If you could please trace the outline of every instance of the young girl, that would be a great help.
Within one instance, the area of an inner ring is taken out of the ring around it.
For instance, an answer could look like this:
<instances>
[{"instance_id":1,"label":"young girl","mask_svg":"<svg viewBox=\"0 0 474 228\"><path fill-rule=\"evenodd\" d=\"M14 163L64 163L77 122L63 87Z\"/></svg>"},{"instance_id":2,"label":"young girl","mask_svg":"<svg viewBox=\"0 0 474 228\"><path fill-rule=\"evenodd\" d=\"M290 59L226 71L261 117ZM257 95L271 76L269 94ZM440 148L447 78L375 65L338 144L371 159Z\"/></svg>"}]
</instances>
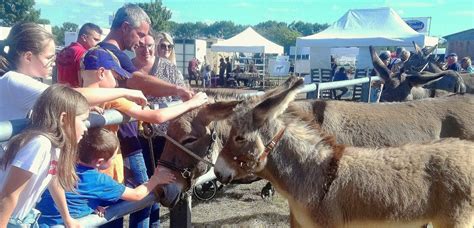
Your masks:
<instances>
[{"instance_id":1,"label":"young girl","mask_svg":"<svg viewBox=\"0 0 474 228\"><path fill-rule=\"evenodd\" d=\"M39 215L33 208L47 186L68 228L78 226L77 222L69 216L69 212L66 203L64 190L74 190L77 179L75 172L75 164L77 156L77 144L87 130L85 123L89 114L89 107L85 98L79 93L67 87L60 85L54 85L47 88L38 99L33 108L30 127L10 140L4 155L0 160L0 227L24 225L34 225Z\"/></svg>"},{"instance_id":2,"label":"young girl","mask_svg":"<svg viewBox=\"0 0 474 228\"><path fill-rule=\"evenodd\" d=\"M0 121L2 121L25 118L27 114L39 96L49 85L43 83L34 79L34 77L45 78L51 74L55 59L55 46L53 36L42 27L33 23L19 23L12 27L7 39L0 41ZM144 104L146 100L142 92L135 90L111 88L107 89L88 89L80 88L76 90L83 94L88 100L91 105L95 105L122 97Z\"/></svg>"}]
</instances>

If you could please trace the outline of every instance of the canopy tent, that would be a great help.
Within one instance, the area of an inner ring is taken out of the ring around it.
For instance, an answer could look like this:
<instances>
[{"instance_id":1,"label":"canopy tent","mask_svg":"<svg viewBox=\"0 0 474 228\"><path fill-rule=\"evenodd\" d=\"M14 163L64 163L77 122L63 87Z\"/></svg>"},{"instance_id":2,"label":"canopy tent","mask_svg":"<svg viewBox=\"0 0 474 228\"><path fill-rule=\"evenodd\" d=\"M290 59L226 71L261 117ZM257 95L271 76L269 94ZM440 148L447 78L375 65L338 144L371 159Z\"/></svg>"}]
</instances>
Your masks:
<instances>
[{"instance_id":1,"label":"canopy tent","mask_svg":"<svg viewBox=\"0 0 474 228\"><path fill-rule=\"evenodd\" d=\"M323 31L309 36L296 38L296 47L311 47L311 59L314 53L317 57L325 54L327 58L327 65L329 65L329 52L331 47L359 47L359 52L363 57L358 63L366 67L371 66L367 60L369 55L368 46L384 46L411 47L413 41L422 46L435 46L438 42L438 38L434 37L430 37L415 31L405 23L397 13L392 8L379 8L375 9L360 9L350 10L336 22Z\"/></svg>"},{"instance_id":2,"label":"canopy tent","mask_svg":"<svg viewBox=\"0 0 474 228\"><path fill-rule=\"evenodd\" d=\"M263 77L266 71L265 60L265 54L283 54L283 47L272 42L262 36L250 27L249 27L242 32L226 40L220 41L215 44L211 45L211 50L215 52L230 52L253 53L263 53Z\"/></svg>"},{"instance_id":3,"label":"canopy tent","mask_svg":"<svg viewBox=\"0 0 474 228\"><path fill-rule=\"evenodd\" d=\"M211 50L215 52L231 52L254 53L260 53L283 54L283 47L272 42L268 40L262 36L250 27L249 27L242 32L226 40L220 41L215 44L211 45Z\"/></svg>"}]
</instances>

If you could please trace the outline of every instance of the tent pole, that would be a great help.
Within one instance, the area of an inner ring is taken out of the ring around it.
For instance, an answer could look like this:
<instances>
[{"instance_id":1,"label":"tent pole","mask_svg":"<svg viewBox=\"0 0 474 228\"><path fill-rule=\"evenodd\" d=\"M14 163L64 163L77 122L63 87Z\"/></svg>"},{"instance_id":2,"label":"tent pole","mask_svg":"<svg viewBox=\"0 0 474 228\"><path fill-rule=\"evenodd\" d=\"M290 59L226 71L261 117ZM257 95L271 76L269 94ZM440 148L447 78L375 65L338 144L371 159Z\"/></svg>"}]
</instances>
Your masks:
<instances>
[{"instance_id":1,"label":"tent pole","mask_svg":"<svg viewBox=\"0 0 474 228\"><path fill-rule=\"evenodd\" d=\"M298 47L296 43L295 47L295 51L294 62L294 70L293 74L296 76L296 69L297 55L298 51L297 53ZM291 56L291 53L290 54Z\"/></svg>"},{"instance_id":2,"label":"tent pole","mask_svg":"<svg viewBox=\"0 0 474 228\"><path fill-rule=\"evenodd\" d=\"M266 63L266 56L264 51L263 56L263 68L262 83L262 88L265 89L265 79Z\"/></svg>"}]
</instances>

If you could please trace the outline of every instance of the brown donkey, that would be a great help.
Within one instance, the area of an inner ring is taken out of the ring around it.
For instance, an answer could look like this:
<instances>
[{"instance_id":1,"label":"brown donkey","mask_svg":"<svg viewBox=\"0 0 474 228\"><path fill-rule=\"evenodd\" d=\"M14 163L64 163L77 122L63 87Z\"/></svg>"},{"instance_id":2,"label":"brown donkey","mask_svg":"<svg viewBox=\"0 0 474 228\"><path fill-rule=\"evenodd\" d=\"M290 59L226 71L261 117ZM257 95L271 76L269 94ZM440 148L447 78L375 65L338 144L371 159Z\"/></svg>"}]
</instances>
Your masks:
<instances>
[{"instance_id":1,"label":"brown donkey","mask_svg":"<svg viewBox=\"0 0 474 228\"><path fill-rule=\"evenodd\" d=\"M354 146L369 147L397 146L412 142L425 142L440 138L453 137L474 140L474 95L456 95L447 97L404 102L371 104L335 101L326 101L308 100L292 102L292 110L313 119L314 118L323 131L333 135L337 134L337 143ZM230 120L216 121L233 113L232 109L239 103L237 94L214 95L214 99L219 101L189 112L174 120L170 124L168 135L173 138L198 155L211 161L215 161L223 145L227 141L230 130ZM185 153L171 143L166 143L161 159L173 163L178 167L190 169L193 175L188 179L178 178L177 182L170 185L165 186L166 195L161 197L165 206L172 206L179 194L191 187L194 180L204 174L209 168L203 163L198 161ZM255 104L262 99L276 93L284 88L288 88L288 84L267 93L265 96L249 98L244 102ZM288 83L294 83L298 78L291 78ZM249 181L256 178L249 177Z\"/></svg>"},{"instance_id":2,"label":"brown donkey","mask_svg":"<svg viewBox=\"0 0 474 228\"><path fill-rule=\"evenodd\" d=\"M346 147L336 144L332 137L325 136L314 122L308 121L305 116L297 115L289 105L295 96L300 83L296 83L293 87L279 94L270 96L256 105L240 104L234 110L229 137L218 157L215 169L216 176L224 183L253 173L272 182L276 188L289 202L292 227L352 227L382 227L421 226L431 221L435 227L472 227L474 223L474 203L473 199L474 171L472 165L474 161L474 142L452 139L445 139L422 144L408 144L403 146L373 149Z\"/></svg>"}]
</instances>

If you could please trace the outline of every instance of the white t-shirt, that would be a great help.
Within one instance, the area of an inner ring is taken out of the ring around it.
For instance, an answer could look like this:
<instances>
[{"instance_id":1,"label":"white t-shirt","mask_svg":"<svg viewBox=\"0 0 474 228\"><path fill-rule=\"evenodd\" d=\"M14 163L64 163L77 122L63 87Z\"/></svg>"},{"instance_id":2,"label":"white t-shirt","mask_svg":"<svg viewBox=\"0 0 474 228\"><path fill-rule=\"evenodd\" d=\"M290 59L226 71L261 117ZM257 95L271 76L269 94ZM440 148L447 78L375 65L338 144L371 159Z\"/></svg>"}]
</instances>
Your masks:
<instances>
[{"instance_id":1,"label":"white t-shirt","mask_svg":"<svg viewBox=\"0 0 474 228\"><path fill-rule=\"evenodd\" d=\"M16 206L11 217L13 218L24 219L25 217L36 204L39 201L42 194L47 187L52 178L56 173L56 168L59 157L60 150L57 148L53 148L49 139L44 136L40 135L34 138L19 150L11 164L5 170L0 168L0 191L3 191L6 178L11 169L11 165L22 169L32 173L32 175L24 189L20 195Z\"/></svg>"},{"instance_id":2,"label":"white t-shirt","mask_svg":"<svg viewBox=\"0 0 474 228\"><path fill-rule=\"evenodd\" d=\"M34 104L43 91L47 89L48 85L41 82L29 76L14 71L10 71L0 77L0 121L26 118L27 113L32 109Z\"/></svg>"}]
</instances>

